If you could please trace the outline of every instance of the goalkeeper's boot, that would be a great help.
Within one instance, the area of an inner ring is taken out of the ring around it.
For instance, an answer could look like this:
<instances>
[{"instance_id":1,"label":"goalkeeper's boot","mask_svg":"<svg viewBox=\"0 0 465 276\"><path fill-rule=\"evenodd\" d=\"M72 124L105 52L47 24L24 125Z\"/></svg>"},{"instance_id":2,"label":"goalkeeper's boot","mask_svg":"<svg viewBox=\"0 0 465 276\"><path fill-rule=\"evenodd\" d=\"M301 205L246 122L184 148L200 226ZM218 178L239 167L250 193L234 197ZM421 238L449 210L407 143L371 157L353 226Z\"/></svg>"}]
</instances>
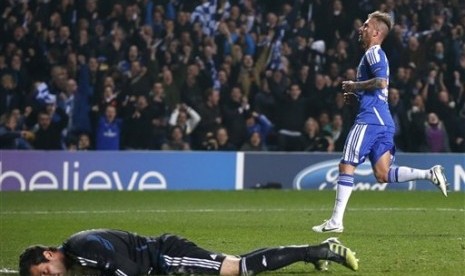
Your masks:
<instances>
[{"instance_id":1,"label":"goalkeeper's boot","mask_svg":"<svg viewBox=\"0 0 465 276\"><path fill-rule=\"evenodd\" d=\"M444 173L444 168L440 165L435 165L437 166L433 166L430 170L432 176L431 180L433 184L439 188L444 195L445 196L447 197L447 187L449 184Z\"/></svg>"},{"instance_id":2,"label":"goalkeeper's boot","mask_svg":"<svg viewBox=\"0 0 465 276\"><path fill-rule=\"evenodd\" d=\"M331 225L330 222L332 220L327 220L322 223L322 224L314 226L312 228L313 231L319 233L331 232L336 233L342 233L344 228L343 227L342 225L336 226Z\"/></svg>"},{"instance_id":3,"label":"goalkeeper's boot","mask_svg":"<svg viewBox=\"0 0 465 276\"><path fill-rule=\"evenodd\" d=\"M330 261L321 259L312 262L316 270L321 271L327 271L329 268ZM331 237L333 238L329 238L321 243L322 244L326 243L331 240L332 241L340 244L340 242L337 238Z\"/></svg>"},{"instance_id":4,"label":"goalkeeper's boot","mask_svg":"<svg viewBox=\"0 0 465 276\"><path fill-rule=\"evenodd\" d=\"M341 264L350 269L356 271L358 270L358 260L355 256L355 253L347 247L346 247L336 238L330 238L322 242L322 250L325 250L324 255L325 253L325 258L326 262L318 261L321 270L327 270L329 262L327 261L332 261ZM314 266L318 269L316 265Z\"/></svg>"}]
</instances>

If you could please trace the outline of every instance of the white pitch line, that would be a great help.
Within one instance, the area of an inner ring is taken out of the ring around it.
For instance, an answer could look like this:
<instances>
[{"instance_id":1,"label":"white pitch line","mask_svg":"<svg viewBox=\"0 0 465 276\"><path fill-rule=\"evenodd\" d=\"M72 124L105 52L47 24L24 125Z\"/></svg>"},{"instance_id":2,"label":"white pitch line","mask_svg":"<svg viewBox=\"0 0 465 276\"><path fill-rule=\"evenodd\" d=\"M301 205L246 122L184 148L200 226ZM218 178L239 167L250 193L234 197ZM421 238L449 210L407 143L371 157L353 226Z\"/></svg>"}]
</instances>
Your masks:
<instances>
[{"instance_id":1,"label":"white pitch line","mask_svg":"<svg viewBox=\"0 0 465 276\"><path fill-rule=\"evenodd\" d=\"M16 270L13 270L6 268L0 268L0 274L17 274L20 273Z\"/></svg>"},{"instance_id":2,"label":"white pitch line","mask_svg":"<svg viewBox=\"0 0 465 276\"><path fill-rule=\"evenodd\" d=\"M105 214L134 213L210 213L234 213L257 212L325 212L330 211L333 209L325 208L307 208L297 209L275 208L265 209L148 209L130 210L132 209L124 210L76 210L54 211L0 211L0 215L46 215L69 214ZM353 212L389 212L393 211L406 212L423 212L427 211L446 212L465 212L465 209L457 208L349 208L348 211Z\"/></svg>"}]
</instances>

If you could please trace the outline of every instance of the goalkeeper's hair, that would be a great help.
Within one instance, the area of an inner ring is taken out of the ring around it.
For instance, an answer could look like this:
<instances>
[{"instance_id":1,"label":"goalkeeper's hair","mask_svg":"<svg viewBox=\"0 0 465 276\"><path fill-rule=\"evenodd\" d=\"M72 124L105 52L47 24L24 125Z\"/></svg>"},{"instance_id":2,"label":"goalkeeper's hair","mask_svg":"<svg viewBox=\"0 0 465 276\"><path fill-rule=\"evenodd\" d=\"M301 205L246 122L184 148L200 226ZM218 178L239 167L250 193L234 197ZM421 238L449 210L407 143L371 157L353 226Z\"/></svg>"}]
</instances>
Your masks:
<instances>
[{"instance_id":1,"label":"goalkeeper's hair","mask_svg":"<svg viewBox=\"0 0 465 276\"><path fill-rule=\"evenodd\" d=\"M392 19L391 17L388 13L377 11L374 12L369 14L368 17L368 18L372 18L386 25L387 29L387 31L386 35L392 29L393 25Z\"/></svg>"},{"instance_id":2,"label":"goalkeeper's hair","mask_svg":"<svg viewBox=\"0 0 465 276\"><path fill-rule=\"evenodd\" d=\"M35 245L27 248L22 252L19 258L19 276L29 276L31 267L38 264L50 261L44 256L43 251L51 251L55 252L59 249L55 247L51 247L40 245Z\"/></svg>"}]
</instances>

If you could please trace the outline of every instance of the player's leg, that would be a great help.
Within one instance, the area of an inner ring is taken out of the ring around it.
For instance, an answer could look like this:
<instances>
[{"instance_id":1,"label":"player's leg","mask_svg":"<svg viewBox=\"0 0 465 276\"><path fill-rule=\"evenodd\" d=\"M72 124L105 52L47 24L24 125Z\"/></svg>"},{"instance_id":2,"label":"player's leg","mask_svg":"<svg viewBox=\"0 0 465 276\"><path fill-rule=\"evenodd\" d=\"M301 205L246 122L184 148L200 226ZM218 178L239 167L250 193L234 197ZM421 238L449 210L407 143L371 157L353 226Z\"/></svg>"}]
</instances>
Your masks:
<instances>
[{"instance_id":1,"label":"player's leg","mask_svg":"<svg viewBox=\"0 0 465 276\"><path fill-rule=\"evenodd\" d=\"M158 263L156 266L160 271L156 271L157 274L166 275L219 275L222 269L223 263L227 256L209 251L199 247L194 243L179 236L166 234L161 237L161 246L160 244ZM237 273L239 272L239 265L237 265ZM227 269L232 271L228 265ZM231 275L237 275L239 274L228 274Z\"/></svg>"},{"instance_id":2,"label":"player's leg","mask_svg":"<svg viewBox=\"0 0 465 276\"><path fill-rule=\"evenodd\" d=\"M445 196L447 196L447 180L444 174L444 167L437 165L425 170L403 166L397 167L391 167L394 152L394 147L393 143L380 142L376 144L372 153L370 153L370 160L372 161L374 174L378 182L383 183L396 183L422 179L429 180L440 189Z\"/></svg>"},{"instance_id":3,"label":"player's leg","mask_svg":"<svg viewBox=\"0 0 465 276\"><path fill-rule=\"evenodd\" d=\"M378 145L378 151L373 153L370 158L374 164L373 168L374 174L376 178L379 183L386 183L405 182L413 180L424 179L431 179L431 170L424 170L402 166L400 167L391 167L393 157L390 150L385 147L383 153L383 145Z\"/></svg>"},{"instance_id":4,"label":"player's leg","mask_svg":"<svg viewBox=\"0 0 465 276\"><path fill-rule=\"evenodd\" d=\"M377 161L374 167L374 172L377 180L381 183L393 183L406 182L414 180L420 180L422 179L429 180L447 197L447 186L449 185L445 176L443 167L439 165L436 165L431 168L426 170L408 167L404 166L396 167L390 167L390 157L389 159L390 153L386 151L385 155Z\"/></svg>"},{"instance_id":5,"label":"player's leg","mask_svg":"<svg viewBox=\"0 0 465 276\"><path fill-rule=\"evenodd\" d=\"M352 251L343 245L336 239L328 239L321 244L316 246L310 246L306 245L298 246L286 246L274 248L266 248L241 255L240 266L240 275L254 275L266 271L276 270L287 266L297 262L315 263L320 260L327 260L339 263L351 269L356 270L358 269L358 263ZM223 265L230 262L230 261L227 257ZM225 275L230 275L225 272Z\"/></svg>"},{"instance_id":6,"label":"player's leg","mask_svg":"<svg viewBox=\"0 0 465 276\"><path fill-rule=\"evenodd\" d=\"M354 172L356 167L350 164L343 164L342 162L339 166L339 174L337 182L336 194L335 201L331 218L323 224L325 224L325 226L321 228L321 231L316 231L320 229L314 227L313 231L319 232L343 232L343 219L345 211L353 189L354 179Z\"/></svg>"},{"instance_id":7,"label":"player's leg","mask_svg":"<svg viewBox=\"0 0 465 276\"><path fill-rule=\"evenodd\" d=\"M241 270L241 275L253 275L265 271L275 270L300 261L312 262L317 260L312 258L311 259L309 251L314 250L306 244L302 246L277 247L275 248L266 248L241 255L241 262L240 266Z\"/></svg>"},{"instance_id":8,"label":"player's leg","mask_svg":"<svg viewBox=\"0 0 465 276\"><path fill-rule=\"evenodd\" d=\"M225 259L224 259L220 270L219 275L232 276L239 276L240 274L240 264L241 258L235 256L231 256L227 255Z\"/></svg>"},{"instance_id":9,"label":"player's leg","mask_svg":"<svg viewBox=\"0 0 465 276\"><path fill-rule=\"evenodd\" d=\"M375 177L379 183L384 183L388 182L389 174L393 156L392 156L390 151L384 151L386 152L382 153L380 157L377 157L377 159L373 166L373 172Z\"/></svg>"},{"instance_id":10,"label":"player's leg","mask_svg":"<svg viewBox=\"0 0 465 276\"><path fill-rule=\"evenodd\" d=\"M339 166L339 174L337 182L335 202L331 218L322 224L312 227L312 230L319 233L326 232L343 232L343 217L353 189L354 179L354 172L357 165L363 163L376 137L376 133L373 135L369 125L359 124L355 124L350 131L346 140L340 165Z\"/></svg>"},{"instance_id":11,"label":"player's leg","mask_svg":"<svg viewBox=\"0 0 465 276\"><path fill-rule=\"evenodd\" d=\"M447 189L448 183L444 173L444 168L440 165L436 165L431 168L424 170L425 169L420 169L403 166L390 168L386 182L393 183L401 182L405 182L413 180L418 180L422 179L429 180L447 197Z\"/></svg>"}]
</instances>

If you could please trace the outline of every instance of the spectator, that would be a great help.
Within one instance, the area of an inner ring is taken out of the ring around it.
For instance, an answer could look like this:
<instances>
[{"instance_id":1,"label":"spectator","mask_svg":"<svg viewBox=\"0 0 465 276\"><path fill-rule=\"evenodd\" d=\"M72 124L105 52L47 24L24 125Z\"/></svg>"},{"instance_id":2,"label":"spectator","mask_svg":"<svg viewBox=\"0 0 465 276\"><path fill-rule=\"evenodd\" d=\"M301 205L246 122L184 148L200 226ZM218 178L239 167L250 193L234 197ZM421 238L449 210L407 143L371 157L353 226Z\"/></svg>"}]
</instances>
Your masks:
<instances>
[{"instance_id":1,"label":"spectator","mask_svg":"<svg viewBox=\"0 0 465 276\"><path fill-rule=\"evenodd\" d=\"M112 106L116 108L117 110L120 106L117 98L118 96L115 91L113 85L107 85L103 88L103 92L101 97L93 107L92 105L92 111L97 115L97 119L101 115L105 113L106 109L108 106Z\"/></svg>"},{"instance_id":2,"label":"spectator","mask_svg":"<svg viewBox=\"0 0 465 276\"><path fill-rule=\"evenodd\" d=\"M19 130L17 127L18 124L17 119L14 114L10 113L3 116L0 125L0 149L13 149L26 150L33 149L29 142L35 138L32 132L24 130Z\"/></svg>"},{"instance_id":3,"label":"spectator","mask_svg":"<svg viewBox=\"0 0 465 276\"><path fill-rule=\"evenodd\" d=\"M180 104L181 94L179 93L181 93L177 85L174 81L173 74L171 70L167 68L165 68L162 73L163 77L162 86L163 84L163 89L165 93L165 99L169 112L173 111L177 104Z\"/></svg>"},{"instance_id":4,"label":"spectator","mask_svg":"<svg viewBox=\"0 0 465 276\"><path fill-rule=\"evenodd\" d=\"M255 56L255 50L256 46L251 34L247 33L246 26L242 25L243 26L238 26L234 20L230 19L225 23L220 23L219 31L224 33L224 55L229 55L232 51L231 46L235 44L240 45L245 55ZM221 25L225 24L226 26Z\"/></svg>"},{"instance_id":5,"label":"spectator","mask_svg":"<svg viewBox=\"0 0 465 276\"><path fill-rule=\"evenodd\" d=\"M431 112L435 112L439 109L438 105L437 100L438 95L441 90L447 90L443 81L443 73L438 71L437 67L433 67L429 70L426 82L423 87L421 93L425 100L426 110Z\"/></svg>"},{"instance_id":6,"label":"spectator","mask_svg":"<svg viewBox=\"0 0 465 276\"><path fill-rule=\"evenodd\" d=\"M72 100L72 108L66 105L66 108L70 108L71 115L70 118L71 122L70 125L71 127L70 132L75 133L85 132L90 133L92 132L91 117L91 100L93 91L90 82L90 74L88 66L82 58L79 71L78 81L77 86L74 79L69 79L67 85L65 89L66 96L61 97L67 100L64 101ZM68 98L72 97L72 99Z\"/></svg>"},{"instance_id":7,"label":"spectator","mask_svg":"<svg viewBox=\"0 0 465 276\"><path fill-rule=\"evenodd\" d=\"M456 104L452 99L451 101L450 95L447 90L442 90L437 94L436 105L436 109L432 109L443 123L446 130L449 135L450 143L456 138L451 134L453 134L458 122L458 118L456 115L457 113L456 108Z\"/></svg>"},{"instance_id":8,"label":"spectator","mask_svg":"<svg viewBox=\"0 0 465 276\"><path fill-rule=\"evenodd\" d=\"M341 85L343 80L342 75L342 71L340 66L338 62L334 61L335 62L329 62L329 65L327 82L329 82L329 85L327 85L329 88L329 92L333 94L330 94L325 97L329 98L330 102L329 104L333 104L334 100L334 94L337 89L342 86Z\"/></svg>"},{"instance_id":9,"label":"spectator","mask_svg":"<svg viewBox=\"0 0 465 276\"><path fill-rule=\"evenodd\" d=\"M396 72L399 67L402 63L401 57L404 49L403 41L404 29L400 25L393 23L393 28L390 34L388 35L383 44L383 48L387 51L386 53L389 58L390 64L390 72ZM400 22L403 19L399 19ZM401 17L404 18L405 16ZM393 18L395 17L390 17Z\"/></svg>"},{"instance_id":10,"label":"spectator","mask_svg":"<svg viewBox=\"0 0 465 276\"><path fill-rule=\"evenodd\" d=\"M89 32L87 28L86 28L79 30L76 48L76 53L77 55L81 55L85 57L95 56L96 52L97 42L96 44L95 40L91 41L89 36Z\"/></svg>"},{"instance_id":11,"label":"spectator","mask_svg":"<svg viewBox=\"0 0 465 276\"><path fill-rule=\"evenodd\" d=\"M95 148L97 150L119 150L121 141L122 120L117 117L117 111L116 106L112 105L108 105L105 109L105 113L99 119L96 131Z\"/></svg>"},{"instance_id":12,"label":"spectator","mask_svg":"<svg viewBox=\"0 0 465 276\"><path fill-rule=\"evenodd\" d=\"M252 131L254 132L250 133L248 138L245 143L241 146L240 151L266 151L267 149L262 140L260 133L257 131Z\"/></svg>"},{"instance_id":13,"label":"spectator","mask_svg":"<svg viewBox=\"0 0 465 276\"><path fill-rule=\"evenodd\" d=\"M16 82L11 74L5 74L1 76L0 85L0 115L5 114L16 108L23 109L25 104L25 97L19 89Z\"/></svg>"},{"instance_id":14,"label":"spectator","mask_svg":"<svg viewBox=\"0 0 465 276\"><path fill-rule=\"evenodd\" d=\"M252 134L256 132L260 135L260 144L264 146L266 146L268 137L271 131L272 131L273 125L264 114L260 114L254 111L253 112L249 112L246 117L247 134L249 138L249 142L250 141Z\"/></svg>"},{"instance_id":15,"label":"spectator","mask_svg":"<svg viewBox=\"0 0 465 276\"><path fill-rule=\"evenodd\" d=\"M91 92L90 93L92 97L95 94L94 91L101 87L102 80L104 80L104 75L107 68L107 65L104 58L97 59L96 57L90 57L87 62L88 67L89 71L89 83ZM86 61L84 56L78 56L78 61L82 63Z\"/></svg>"},{"instance_id":16,"label":"spectator","mask_svg":"<svg viewBox=\"0 0 465 276\"><path fill-rule=\"evenodd\" d=\"M268 81L268 86L270 90L272 95L281 94L285 94L289 87L291 83L291 81L286 73L282 70L269 70L265 72L265 76L267 77ZM302 90L301 93L303 92Z\"/></svg>"},{"instance_id":17,"label":"spectator","mask_svg":"<svg viewBox=\"0 0 465 276\"><path fill-rule=\"evenodd\" d=\"M16 84L17 88L16 88L21 95L24 95L25 91L27 91L31 85L31 81L29 76L24 65L23 59L21 54L15 54L11 57L10 62L10 67L11 71L10 71L14 79L14 83Z\"/></svg>"},{"instance_id":18,"label":"spectator","mask_svg":"<svg viewBox=\"0 0 465 276\"><path fill-rule=\"evenodd\" d=\"M401 100L399 91L395 88L389 88L388 100L389 108L392 117L394 122L395 126L394 142L397 149L401 151L408 151L409 147L409 128L407 116L407 112Z\"/></svg>"},{"instance_id":19,"label":"spectator","mask_svg":"<svg viewBox=\"0 0 465 276\"><path fill-rule=\"evenodd\" d=\"M49 90L50 90L50 94L57 95L58 95L66 90L67 80L69 79L68 77L68 73L65 67L60 65L54 65L50 70L50 76L51 76L50 80L47 85Z\"/></svg>"},{"instance_id":20,"label":"spectator","mask_svg":"<svg viewBox=\"0 0 465 276\"><path fill-rule=\"evenodd\" d=\"M440 70L443 71L447 71L448 67L448 64L450 61L449 57L445 51L445 48L443 42L439 41L438 41L434 43L433 48L430 54L429 60L437 65Z\"/></svg>"},{"instance_id":21,"label":"spectator","mask_svg":"<svg viewBox=\"0 0 465 276\"><path fill-rule=\"evenodd\" d=\"M38 117L38 123L36 127L35 134L35 138L33 142L34 149L49 150L61 150L64 148L62 142L62 131L66 126L68 122L68 118L66 114L61 109L57 109L58 112L61 113L62 118L57 121L53 121L52 116L54 115L44 111L39 112Z\"/></svg>"},{"instance_id":22,"label":"spectator","mask_svg":"<svg viewBox=\"0 0 465 276\"><path fill-rule=\"evenodd\" d=\"M233 151L237 150L237 148L234 144L229 141L229 134L227 128L223 127L221 127L217 129L216 133L217 149L215 150L222 151Z\"/></svg>"},{"instance_id":23,"label":"spectator","mask_svg":"<svg viewBox=\"0 0 465 276\"><path fill-rule=\"evenodd\" d=\"M138 61L140 66L141 58L141 56L139 52L139 48L135 45L131 45L129 48L127 55L127 59L126 59L122 61L118 64L118 68L121 72L124 75L130 77L135 78L140 71L138 71L142 68L136 67L138 68L134 68L132 62L137 61ZM137 92L141 92L139 91L134 91Z\"/></svg>"},{"instance_id":24,"label":"spectator","mask_svg":"<svg viewBox=\"0 0 465 276\"><path fill-rule=\"evenodd\" d=\"M247 97L243 94L241 88L238 86L234 86L231 90L229 98L225 101L222 107L222 113L224 121L224 125L227 129L229 134L230 142L239 148L243 144L245 140L247 135L246 122L246 114L249 112L250 108Z\"/></svg>"},{"instance_id":25,"label":"spectator","mask_svg":"<svg viewBox=\"0 0 465 276\"><path fill-rule=\"evenodd\" d=\"M192 64L187 66L187 75L182 86L181 90L180 101L190 106L195 109L198 109L202 103L203 99L203 92L209 85L207 84L209 81L205 70L200 70L198 64Z\"/></svg>"},{"instance_id":26,"label":"spectator","mask_svg":"<svg viewBox=\"0 0 465 276\"><path fill-rule=\"evenodd\" d=\"M27 107L26 107L24 112L22 114L20 109L13 109L10 113L16 120L16 130L29 130L26 124L26 115L24 114L28 114L33 109L29 106Z\"/></svg>"},{"instance_id":27,"label":"spectator","mask_svg":"<svg viewBox=\"0 0 465 276\"><path fill-rule=\"evenodd\" d=\"M334 45L337 38L345 38L348 34L350 32L349 27L351 25L345 24L348 20L346 10L341 0L336 0L332 2L333 7L330 10L331 14L329 14L327 18L330 22L327 22L328 27L328 32L325 34L327 38L325 40L328 45Z\"/></svg>"},{"instance_id":28,"label":"spectator","mask_svg":"<svg viewBox=\"0 0 465 276\"><path fill-rule=\"evenodd\" d=\"M428 152L449 152L450 150L449 138L446 130L442 122L435 113L429 113L427 118L425 131L428 148Z\"/></svg>"},{"instance_id":29,"label":"spectator","mask_svg":"<svg viewBox=\"0 0 465 276\"><path fill-rule=\"evenodd\" d=\"M203 138L202 142L201 143L201 149L203 150L210 151L214 151L218 150L218 143L216 139L215 134L212 132L207 132Z\"/></svg>"},{"instance_id":30,"label":"spectator","mask_svg":"<svg viewBox=\"0 0 465 276\"><path fill-rule=\"evenodd\" d=\"M154 72L153 66L144 67L139 60L132 60L130 67L130 72L126 81L125 85L123 89L124 93L130 98L133 98L142 95L146 95L147 97L152 81L152 76L156 75L156 72Z\"/></svg>"},{"instance_id":31,"label":"spectator","mask_svg":"<svg viewBox=\"0 0 465 276\"><path fill-rule=\"evenodd\" d=\"M223 103L229 96L231 88L230 83L228 72L226 69L220 69L218 72L218 77L220 96L220 102L222 102Z\"/></svg>"},{"instance_id":32,"label":"spectator","mask_svg":"<svg viewBox=\"0 0 465 276\"><path fill-rule=\"evenodd\" d=\"M329 134L331 131L331 118L329 112L325 110L321 111L317 119L319 125L322 133Z\"/></svg>"},{"instance_id":33,"label":"spectator","mask_svg":"<svg viewBox=\"0 0 465 276\"><path fill-rule=\"evenodd\" d=\"M301 88L296 84L292 84L286 94L278 94L277 91L274 95L277 101L278 113L280 116L276 118L276 127L278 134L278 150L283 151L299 151L303 149L301 143L301 131L304 125L304 123L308 115L308 101L301 96Z\"/></svg>"},{"instance_id":34,"label":"spectator","mask_svg":"<svg viewBox=\"0 0 465 276\"><path fill-rule=\"evenodd\" d=\"M335 105L331 108L331 113L334 117L334 114L341 114L342 117L344 133L348 135L349 129L350 129L355 118L355 111L358 106L358 103L354 104L356 105L345 104L344 96L342 92L338 92L335 97Z\"/></svg>"},{"instance_id":35,"label":"spectator","mask_svg":"<svg viewBox=\"0 0 465 276\"><path fill-rule=\"evenodd\" d=\"M408 40L408 45L406 49L405 47L401 55L401 59L403 62L403 66L413 65L417 68L425 68L427 62L425 50L426 47L420 47L420 43L421 44L416 36L411 36Z\"/></svg>"},{"instance_id":36,"label":"spectator","mask_svg":"<svg viewBox=\"0 0 465 276\"><path fill-rule=\"evenodd\" d=\"M276 108L276 102L269 85L268 78L261 79L261 86L259 91L256 95L254 101L255 110L259 113L264 115L272 121L274 121L275 114ZM284 86L283 91L287 90ZM276 74L278 74L282 76L281 72ZM269 70L268 72L270 75L271 73ZM285 93L283 92L277 92L280 93Z\"/></svg>"},{"instance_id":37,"label":"spectator","mask_svg":"<svg viewBox=\"0 0 465 276\"><path fill-rule=\"evenodd\" d=\"M329 77L320 73L315 74L314 86L311 90L310 94L308 95L310 115L315 118L316 118L320 115L318 114L324 110L330 110L334 104L336 92L334 88L329 85L331 81Z\"/></svg>"},{"instance_id":38,"label":"spectator","mask_svg":"<svg viewBox=\"0 0 465 276\"><path fill-rule=\"evenodd\" d=\"M184 137L184 133L181 127L176 125L171 128L170 133L170 137L167 142L164 143L161 148L163 150L174 150L183 151L190 150L190 146L189 144Z\"/></svg>"},{"instance_id":39,"label":"spectator","mask_svg":"<svg viewBox=\"0 0 465 276\"><path fill-rule=\"evenodd\" d=\"M327 152L330 145L330 139L326 138L320 131L320 127L317 120L311 117L307 119L304 128L302 138L302 149L305 151L320 151Z\"/></svg>"},{"instance_id":40,"label":"spectator","mask_svg":"<svg viewBox=\"0 0 465 276\"><path fill-rule=\"evenodd\" d=\"M253 98L258 91L260 83L260 76L265 66L263 57L266 57L262 53L261 58L257 64L254 63L254 58L250 55L244 55L238 77L237 82L241 85L241 89L245 97L249 98Z\"/></svg>"},{"instance_id":41,"label":"spectator","mask_svg":"<svg viewBox=\"0 0 465 276\"><path fill-rule=\"evenodd\" d=\"M74 99L75 99L74 94L75 93L77 89L77 85L74 79L69 79L66 86L66 89L58 95L57 104L57 106L65 111L69 118L68 123L68 125L65 130L65 135L73 130L73 120L72 115L73 117Z\"/></svg>"},{"instance_id":42,"label":"spectator","mask_svg":"<svg viewBox=\"0 0 465 276\"><path fill-rule=\"evenodd\" d=\"M221 112L219 105L219 91L210 89L206 91L206 98L203 104L199 109L199 114L202 119L201 120L195 132L195 139L194 144L196 147L205 142L208 133L215 133L217 129L221 126L223 120Z\"/></svg>"},{"instance_id":43,"label":"spectator","mask_svg":"<svg viewBox=\"0 0 465 276\"><path fill-rule=\"evenodd\" d=\"M78 65L77 57L76 53L72 52L69 52L66 58L66 64L65 64L67 72L68 72L68 77L72 78L76 78L77 77Z\"/></svg>"},{"instance_id":44,"label":"spectator","mask_svg":"<svg viewBox=\"0 0 465 276\"><path fill-rule=\"evenodd\" d=\"M425 132L425 123L427 120L427 115L424 103L423 97L421 95L417 95L412 99L411 108L407 111L407 115L409 126L409 151L414 152L426 152L427 148Z\"/></svg>"},{"instance_id":45,"label":"spectator","mask_svg":"<svg viewBox=\"0 0 465 276\"><path fill-rule=\"evenodd\" d=\"M332 140L334 144L334 151L341 152L342 152L344 145L344 143L348 133L347 132L344 128L343 116L341 114L337 113L335 114L334 114L332 118L331 127L329 132Z\"/></svg>"},{"instance_id":46,"label":"spectator","mask_svg":"<svg viewBox=\"0 0 465 276\"><path fill-rule=\"evenodd\" d=\"M70 151L74 152L78 150L78 138L74 136L67 136L65 140L65 149L68 151Z\"/></svg>"},{"instance_id":47,"label":"spectator","mask_svg":"<svg viewBox=\"0 0 465 276\"><path fill-rule=\"evenodd\" d=\"M77 150L80 151L85 151L92 150L92 146L90 137L88 133L81 133L78 135L78 139Z\"/></svg>"},{"instance_id":48,"label":"spectator","mask_svg":"<svg viewBox=\"0 0 465 276\"><path fill-rule=\"evenodd\" d=\"M392 83L389 87L394 88L399 91L399 95L403 103L408 105L410 100L411 100L411 97L416 96L411 92L413 92L414 82L413 84L414 79L412 74L412 70L413 71L411 67L404 67L400 66L396 71L395 74L392 78Z\"/></svg>"},{"instance_id":49,"label":"spectator","mask_svg":"<svg viewBox=\"0 0 465 276\"><path fill-rule=\"evenodd\" d=\"M109 66L117 66L118 62L124 59L128 47L129 47L126 41L126 35L123 29L119 27L117 27L112 30L110 39L107 44L103 46L103 51L102 53L106 58L109 62Z\"/></svg>"},{"instance_id":50,"label":"spectator","mask_svg":"<svg viewBox=\"0 0 465 276\"><path fill-rule=\"evenodd\" d=\"M163 86L161 82L155 82L150 93L151 98L149 102L150 113L152 114L151 129L151 137L150 149L154 149L157 150L161 149L161 146L165 141L167 137L167 125L168 109L165 100L164 95L164 91Z\"/></svg>"},{"instance_id":51,"label":"spectator","mask_svg":"<svg viewBox=\"0 0 465 276\"><path fill-rule=\"evenodd\" d=\"M183 136L186 142L190 142L190 136L201 120L200 115L192 108L184 104L178 105L176 109L171 113L169 121L169 125L172 127L176 126L180 127L181 131L183 132Z\"/></svg>"},{"instance_id":52,"label":"spectator","mask_svg":"<svg viewBox=\"0 0 465 276\"><path fill-rule=\"evenodd\" d=\"M50 117L52 121L52 123L54 123L62 129L62 136L66 135L66 132L63 131L69 123L69 117L66 113L61 107L57 106L56 99L55 95L50 95L45 101L45 106L42 110L47 113Z\"/></svg>"},{"instance_id":53,"label":"spectator","mask_svg":"<svg viewBox=\"0 0 465 276\"><path fill-rule=\"evenodd\" d=\"M304 97L308 97L311 92L313 79L312 81L311 79L310 68L308 65L305 65L301 66L295 79L294 82L300 86L302 90L302 96Z\"/></svg>"},{"instance_id":54,"label":"spectator","mask_svg":"<svg viewBox=\"0 0 465 276\"><path fill-rule=\"evenodd\" d=\"M149 149L151 143L150 141L152 137L151 128L152 119L153 119L148 103L147 97L143 95L138 96L134 106L131 108L131 112L124 119L123 123L124 125L122 129L121 145L123 149Z\"/></svg>"}]
</instances>

